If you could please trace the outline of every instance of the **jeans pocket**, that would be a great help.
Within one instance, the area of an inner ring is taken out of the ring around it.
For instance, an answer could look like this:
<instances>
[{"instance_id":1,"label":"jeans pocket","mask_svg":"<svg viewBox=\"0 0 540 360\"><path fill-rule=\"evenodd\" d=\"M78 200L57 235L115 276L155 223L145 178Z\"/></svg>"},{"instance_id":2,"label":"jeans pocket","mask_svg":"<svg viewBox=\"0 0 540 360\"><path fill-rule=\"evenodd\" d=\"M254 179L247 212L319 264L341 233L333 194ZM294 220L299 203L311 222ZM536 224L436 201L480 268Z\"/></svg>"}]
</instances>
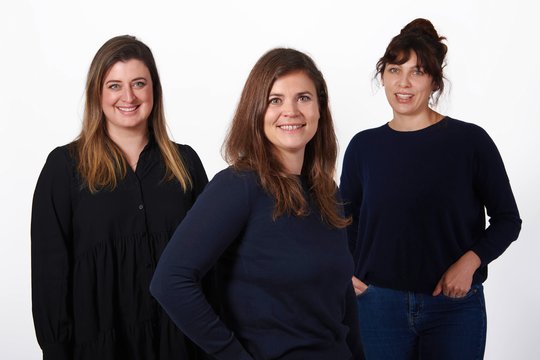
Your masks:
<instances>
[{"instance_id":1,"label":"jeans pocket","mask_svg":"<svg viewBox=\"0 0 540 360\"><path fill-rule=\"evenodd\" d=\"M482 289L482 285L480 284L473 284L467 293L462 297L451 297L447 296L442 293L441 294L442 297L451 301L460 302L458 301L463 301L467 300L475 295Z\"/></svg>"}]
</instances>

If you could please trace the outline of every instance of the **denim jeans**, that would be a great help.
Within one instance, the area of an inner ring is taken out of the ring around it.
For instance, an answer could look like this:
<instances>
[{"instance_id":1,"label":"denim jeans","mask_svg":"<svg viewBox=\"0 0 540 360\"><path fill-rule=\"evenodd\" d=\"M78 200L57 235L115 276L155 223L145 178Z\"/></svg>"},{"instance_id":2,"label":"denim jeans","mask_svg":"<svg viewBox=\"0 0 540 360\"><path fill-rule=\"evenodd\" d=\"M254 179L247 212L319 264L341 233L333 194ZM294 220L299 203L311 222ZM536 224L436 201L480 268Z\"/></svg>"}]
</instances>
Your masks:
<instances>
[{"instance_id":1,"label":"denim jeans","mask_svg":"<svg viewBox=\"0 0 540 360\"><path fill-rule=\"evenodd\" d=\"M487 321L483 291L483 285L474 285L465 297L459 298L449 298L442 294L435 297L430 294L393 290L370 285L357 299L361 338L366 359L371 360L407 360L411 359L431 360L475 360L483 358L485 346Z\"/></svg>"}]
</instances>

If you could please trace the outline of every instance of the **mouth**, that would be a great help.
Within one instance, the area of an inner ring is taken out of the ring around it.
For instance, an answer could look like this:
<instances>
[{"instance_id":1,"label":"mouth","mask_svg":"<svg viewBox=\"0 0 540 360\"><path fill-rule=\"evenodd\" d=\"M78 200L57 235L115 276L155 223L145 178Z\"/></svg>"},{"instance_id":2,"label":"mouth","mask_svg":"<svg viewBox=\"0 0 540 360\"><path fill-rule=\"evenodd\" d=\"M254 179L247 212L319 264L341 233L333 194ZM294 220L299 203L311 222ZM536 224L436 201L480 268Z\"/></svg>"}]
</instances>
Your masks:
<instances>
[{"instance_id":1,"label":"mouth","mask_svg":"<svg viewBox=\"0 0 540 360\"><path fill-rule=\"evenodd\" d=\"M125 113L130 113L136 111L138 109L139 105L134 105L136 106L117 106L117 109L122 112Z\"/></svg>"},{"instance_id":2,"label":"mouth","mask_svg":"<svg viewBox=\"0 0 540 360\"><path fill-rule=\"evenodd\" d=\"M292 131L297 130L305 126L305 124L285 124L276 126L282 130L288 131Z\"/></svg>"},{"instance_id":3,"label":"mouth","mask_svg":"<svg viewBox=\"0 0 540 360\"><path fill-rule=\"evenodd\" d=\"M413 96L412 94L400 93L396 93L395 96L396 96L398 100L408 100L412 98Z\"/></svg>"}]
</instances>

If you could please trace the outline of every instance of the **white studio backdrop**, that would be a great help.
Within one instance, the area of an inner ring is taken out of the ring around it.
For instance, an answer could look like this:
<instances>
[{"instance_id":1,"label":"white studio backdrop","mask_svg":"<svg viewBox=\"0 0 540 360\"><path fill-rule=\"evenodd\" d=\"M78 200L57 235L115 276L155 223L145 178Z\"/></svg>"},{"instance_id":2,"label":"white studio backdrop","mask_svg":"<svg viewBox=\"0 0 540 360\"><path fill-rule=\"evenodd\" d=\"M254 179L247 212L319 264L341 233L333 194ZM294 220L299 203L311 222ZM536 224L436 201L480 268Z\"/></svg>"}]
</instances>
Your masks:
<instances>
[{"instance_id":1,"label":"white studio backdrop","mask_svg":"<svg viewBox=\"0 0 540 360\"><path fill-rule=\"evenodd\" d=\"M490 265L490 276L485 285L488 312L487 360L538 359L538 326L540 322L540 267L539 222L540 146L536 136L540 133L540 114L537 88L540 84L537 12L529 0L499 1L439 1L425 0L371 2L349 1L192 1L67 1L20 0L0 2L0 62L1 66L0 111L0 271L2 290L0 297L0 359L38 360L42 355L35 339L31 313L30 261L30 217L33 189L47 155L56 146L66 144L77 136L81 126L85 78L92 56L105 41L116 35L132 34L148 44L153 51L163 83L166 112L171 134L175 141L191 145L199 154L210 178L227 164L220 158L220 147L247 75L257 59L267 50L277 46L294 47L311 55L326 77L340 145L339 172L344 150L354 133L390 121L391 111L381 90L373 80L374 67L389 41L409 21L418 17L430 18L440 33L448 38L449 53L446 74L450 83L438 109L443 113L482 126L493 138L504 159L524 222L520 238L502 257Z\"/></svg>"}]
</instances>

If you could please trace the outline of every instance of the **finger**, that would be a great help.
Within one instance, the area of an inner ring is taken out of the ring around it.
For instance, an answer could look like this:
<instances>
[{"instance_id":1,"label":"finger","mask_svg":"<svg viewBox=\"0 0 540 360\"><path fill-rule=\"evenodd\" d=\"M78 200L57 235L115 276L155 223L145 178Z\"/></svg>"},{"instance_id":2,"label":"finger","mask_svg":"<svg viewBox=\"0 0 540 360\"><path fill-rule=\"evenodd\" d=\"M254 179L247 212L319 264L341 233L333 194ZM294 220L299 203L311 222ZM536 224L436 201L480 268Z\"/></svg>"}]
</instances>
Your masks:
<instances>
[{"instance_id":1,"label":"finger","mask_svg":"<svg viewBox=\"0 0 540 360\"><path fill-rule=\"evenodd\" d=\"M442 289L442 285L441 281L442 283L441 279L437 284L432 294L433 296L437 296L441 293Z\"/></svg>"}]
</instances>

